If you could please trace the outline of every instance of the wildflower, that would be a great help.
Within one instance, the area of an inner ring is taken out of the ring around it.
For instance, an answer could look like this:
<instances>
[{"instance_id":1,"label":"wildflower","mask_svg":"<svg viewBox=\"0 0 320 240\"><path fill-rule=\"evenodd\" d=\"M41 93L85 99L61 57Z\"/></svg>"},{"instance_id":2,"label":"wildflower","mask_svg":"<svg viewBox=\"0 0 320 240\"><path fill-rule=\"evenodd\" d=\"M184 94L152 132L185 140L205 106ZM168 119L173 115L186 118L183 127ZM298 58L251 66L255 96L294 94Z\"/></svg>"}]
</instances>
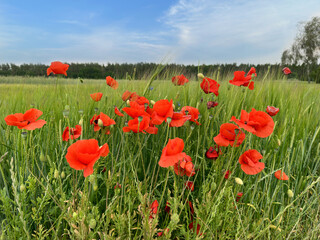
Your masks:
<instances>
[{"instance_id":1,"label":"wildflower","mask_svg":"<svg viewBox=\"0 0 320 240\"><path fill-rule=\"evenodd\" d=\"M115 114L121 117L124 117L124 114L121 113L119 109L115 106L114 110Z\"/></svg>"},{"instance_id":2,"label":"wildflower","mask_svg":"<svg viewBox=\"0 0 320 240\"><path fill-rule=\"evenodd\" d=\"M108 84L111 88L116 89L117 89L119 85L117 81L110 76L107 76L106 79L107 86Z\"/></svg>"},{"instance_id":3,"label":"wildflower","mask_svg":"<svg viewBox=\"0 0 320 240\"><path fill-rule=\"evenodd\" d=\"M51 73L56 74L65 74L63 75L67 76L67 72L66 71L68 70L69 66L68 64L63 64L63 63L59 61L54 61L56 62L51 62L51 64L49 68L47 70L47 75L48 77Z\"/></svg>"},{"instance_id":4,"label":"wildflower","mask_svg":"<svg viewBox=\"0 0 320 240\"><path fill-rule=\"evenodd\" d=\"M198 109L190 106L186 106L181 109L181 113L182 113L186 115L190 115L191 117L190 121L194 122L198 125L200 125L200 123L196 120L199 119L200 114Z\"/></svg>"},{"instance_id":5,"label":"wildflower","mask_svg":"<svg viewBox=\"0 0 320 240\"><path fill-rule=\"evenodd\" d=\"M63 132L62 137L63 142L64 141L68 141L70 139L76 139L80 137L81 135L82 129L80 125L76 125L75 128L68 129L70 128L68 127L67 126Z\"/></svg>"},{"instance_id":6,"label":"wildflower","mask_svg":"<svg viewBox=\"0 0 320 240\"><path fill-rule=\"evenodd\" d=\"M103 93L99 92L91 94L90 95L93 101L97 102L100 101L103 95Z\"/></svg>"},{"instance_id":7,"label":"wildflower","mask_svg":"<svg viewBox=\"0 0 320 240\"><path fill-rule=\"evenodd\" d=\"M183 159L178 161L174 166L174 170L177 175L182 176L186 175L186 176L190 177L194 175L195 175L194 164L193 166L192 160L190 156L186 155Z\"/></svg>"},{"instance_id":8,"label":"wildflower","mask_svg":"<svg viewBox=\"0 0 320 240\"><path fill-rule=\"evenodd\" d=\"M251 82L252 76L253 73L256 77L257 76L255 68L252 67L246 76L244 71L236 71L234 72L234 76L233 80L230 80L229 83L238 86L242 86L247 87L251 90L255 89L254 88L254 83L252 80Z\"/></svg>"},{"instance_id":9,"label":"wildflower","mask_svg":"<svg viewBox=\"0 0 320 240\"><path fill-rule=\"evenodd\" d=\"M174 112L169 125L171 127L179 127L183 126L185 122L191 119L191 116L189 115L185 115L181 112Z\"/></svg>"},{"instance_id":10,"label":"wildflower","mask_svg":"<svg viewBox=\"0 0 320 240\"><path fill-rule=\"evenodd\" d=\"M288 75L292 73L290 69L288 67L284 67L282 70L282 72L286 75Z\"/></svg>"},{"instance_id":11,"label":"wildflower","mask_svg":"<svg viewBox=\"0 0 320 240\"><path fill-rule=\"evenodd\" d=\"M137 100L139 96L135 93L137 92L133 92L131 93L130 91L126 90L123 94L122 96L122 100L125 101L130 100L128 101L133 101Z\"/></svg>"},{"instance_id":12,"label":"wildflower","mask_svg":"<svg viewBox=\"0 0 320 240\"><path fill-rule=\"evenodd\" d=\"M246 151L240 156L239 161L240 165L241 163L241 168L245 173L249 175L253 175L257 174L262 171L265 167L265 165L263 162L259 162L259 160L263 158L263 157L258 151L253 149L252 151L251 149Z\"/></svg>"},{"instance_id":13,"label":"wildflower","mask_svg":"<svg viewBox=\"0 0 320 240\"><path fill-rule=\"evenodd\" d=\"M267 106L266 112L271 116L275 116L279 111L279 108L278 108L271 106Z\"/></svg>"},{"instance_id":14,"label":"wildflower","mask_svg":"<svg viewBox=\"0 0 320 240\"><path fill-rule=\"evenodd\" d=\"M159 205L157 200L155 200L151 205L150 207L151 209L149 218L151 219L154 218L157 213L158 209L158 207Z\"/></svg>"},{"instance_id":15,"label":"wildflower","mask_svg":"<svg viewBox=\"0 0 320 240\"><path fill-rule=\"evenodd\" d=\"M232 171L228 170L225 172L224 178L227 179L229 179L229 176L231 172Z\"/></svg>"},{"instance_id":16,"label":"wildflower","mask_svg":"<svg viewBox=\"0 0 320 240\"><path fill-rule=\"evenodd\" d=\"M178 86L184 85L190 81L183 75L178 75L180 76L176 76L172 77L172 83L175 85L180 85Z\"/></svg>"},{"instance_id":17,"label":"wildflower","mask_svg":"<svg viewBox=\"0 0 320 240\"><path fill-rule=\"evenodd\" d=\"M186 188L191 189L189 190L194 191L194 182L192 181L187 181L185 184Z\"/></svg>"},{"instance_id":18,"label":"wildflower","mask_svg":"<svg viewBox=\"0 0 320 240\"><path fill-rule=\"evenodd\" d=\"M156 102L153 107L153 112L151 116L152 120L152 124L159 125L163 122L167 120L168 117L172 118L173 114L173 102L171 99L170 103L167 99L163 99Z\"/></svg>"},{"instance_id":19,"label":"wildflower","mask_svg":"<svg viewBox=\"0 0 320 240\"><path fill-rule=\"evenodd\" d=\"M229 146L229 145L233 146L237 146L237 147L244 141L245 137L245 133L240 130L236 125L229 123L225 123L220 126L220 132L215 138L214 136L214 141L220 146ZM235 142L236 140L236 144Z\"/></svg>"},{"instance_id":20,"label":"wildflower","mask_svg":"<svg viewBox=\"0 0 320 240\"><path fill-rule=\"evenodd\" d=\"M145 111L145 107L143 105L139 105L137 102L133 101L132 101L128 104L130 104L130 107L126 107L122 109L125 113L127 113L130 117L135 118L139 117L140 116L145 116L150 117L150 115L146 112Z\"/></svg>"},{"instance_id":21,"label":"wildflower","mask_svg":"<svg viewBox=\"0 0 320 240\"><path fill-rule=\"evenodd\" d=\"M147 132L150 134L157 134L158 130L158 129L151 124L150 126L150 117L146 116L143 116L143 117L138 117L133 119L128 122L128 126L123 127L123 132L128 132L132 131L135 133L141 132L143 133ZM140 118L140 122L139 119L139 118Z\"/></svg>"},{"instance_id":22,"label":"wildflower","mask_svg":"<svg viewBox=\"0 0 320 240\"><path fill-rule=\"evenodd\" d=\"M206 77L201 73L198 73L197 76L198 78L202 78L202 79Z\"/></svg>"},{"instance_id":23,"label":"wildflower","mask_svg":"<svg viewBox=\"0 0 320 240\"><path fill-rule=\"evenodd\" d=\"M27 110L24 114L20 113L18 113L6 116L4 120L5 120L6 124L10 126L17 126L19 129L32 130L43 127L44 124L46 124L46 121L41 119L37 120L43 113L40 110L32 108L32 109Z\"/></svg>"},{"instance_id":24,"label":"wildflower","mask_svg":"<svg viewBox=\"0 0 320 240\"><path fill-rule=\"evenodd\" d=\"M294 195L293 191L289 189L288 189L287 193L289 198L292 198Z\"/></svg>"},{"instance_id":25,"label":"wildflower","mask_svg":"<svg viewBox=\"0 0 320 240\"><path fill-rule=\"evenodd\" d=\"M104 113L100 112L99 116L98 114L97 116L96 113L90 121L91 126L93 123L94 127L94 131L99 131L101 129L101 125L103 127L107 127L116 124L116 122ZM108 130L107 129L106 134L110 134L110 130ZM99 124L100 122L100 126Z\"/></svg>"},{"instance_id":26,"label":"wildflower","mask_svg":"<svg viewBox=\"0 0 320 240\"><path fill-rule=\"evenodd\" d=\"M205 154L208 159L211 159L216 160L219 156L220 155L222 154L221 149L220 151L219 146L212 147L212 145L206 152L206 154Z\"/></svg>"},{"instance_id":27,"label":"wildflower","mask_svg":"<svg viewBox=\"0 0 320 240\"><path fill-rule=\"evenodd\" d=\"M243 195L243 192L239 192L237 193L236 202L240 202L239 201Z\"/></svg>"},{"instance_id":28,"label":"wildflower","mask_svg":"<svg viewBox=\"0 0 320 240\"><path fill-rule=\"evenodd\" d=\"M214 107L218 106L218 102L212 101L208 101L207 104L207 109L210 109Z\"/></svg>"},{"instance_id":29,"label":"wildflower","mask_svg":"<svg viewBox=\"0 0 320 240\"><path fill-rule=\"evenodd\" d=\"M93 172L93 167L95 163L100 157L104 157L108 155L109 151L109 147L107 143L100 147L99 148L98 141L94 139L90 139L88 140L80 140L74 143L68 148L66 156L67 162L69 163L70 167L75 169L76 170L84 170L84 177L86 177L92 174Z\"/></svg>"},{"instance_id":30,"label":"wildflower","mask_svg":"<svg viewBox=\"0 0 320 240\"><path fill-rule=\"evenodd\" d=\"M275 172L274 175L277 179L282 180L289 180L289 177L285 174L286 173L280 170L279 170Z\"/></svg>"},{"instance_id":31,"label":"wildflower","mask_svg":"<svg viewBox=\"0 0 320 240\"><path fill-rule=\"evenodd\" d=\"M188 156L183 152L182 152L184 148L184 144L183 140L179 138L174 138L176 139L169 139L169 140L167 144L162 151L162 154L160 158L159 165L162 167L166 167L173 166L181 160L182 160Z\"/></svg>"},{"instance_id":32,"label":"wildflower","mask_svg":"<svg viewBox=\"0 0 320 240\"><path fill-rule=\"evenodd\" d=\"M262 111L256 111L253 107L251 111L252 112L248 113L244 110L241 110L241 113L240 120L235 118L236 117L232 116L231 121L235 122L238 126L249 132L250 132L259 137L264 138L265 138L272 134L274 127L274 122L272 118L266 113Z\"/></svg>"},{"instance_id":33,"label":"wildflower","mask_svg":"<svg viewBox=\"0 0 320 240\"><path fill-rule=\"evenodd\" d=\"M206 94L210 93L214 93L217 97L219 94L218 89L219 91L220 84L218 84L215 80L205 77L204 76L202 83L200 85L201 88Z\"/></svg>"}]
</instances>

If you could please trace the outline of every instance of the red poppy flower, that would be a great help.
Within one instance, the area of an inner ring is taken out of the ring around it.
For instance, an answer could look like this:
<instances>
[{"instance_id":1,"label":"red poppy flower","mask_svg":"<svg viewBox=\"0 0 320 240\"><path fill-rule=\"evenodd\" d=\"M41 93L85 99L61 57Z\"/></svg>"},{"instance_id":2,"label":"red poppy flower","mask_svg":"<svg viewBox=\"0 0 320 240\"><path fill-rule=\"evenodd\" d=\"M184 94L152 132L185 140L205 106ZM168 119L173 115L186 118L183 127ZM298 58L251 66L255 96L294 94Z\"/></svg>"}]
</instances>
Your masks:
<instances>
[{"instance_id":1,"label":"red poppy flower","mask_svg":"<svg viewBox=\"0 0 320 240\"><path fill-rule=\"evenodd\" d=\"M145 105L145 104L149 105L149 100L146 98L142 96L138 96L138 98L134 101L136 102L140 105L146 106Z\"/></svg>"},{"instance_id":2,"label":"red poppy flower","mask_svg":"<svg viewBox=\"0 0 320 240\"><path fill-rule=\"evenodd\" d=\"M214 146L216 147L211 147L207 150L205 156L206 154L206 158L215 160L220 156L218 155L222 155L222 153L220 149L219 150L219 146Z\"/></svg>"},{"instance_id":3,"label":"red poppy flower","mask_svg":"<svg viewBox=\"0 0 320 240\"><path fill-rule=\"evenodd\" d=\"M117 81L110 76L107 76L106 79L107 86L108 84L111 88L116 89L117 89L119 85Z\"/></svg>"},{"instance_id":4,"label":"red poppy flower","mask_svg":"<svg viewBox=\"0 0 320 240\"><path fill-rule=\"evenodd\" d=\"M253 175L257 174L263 170L265 168L265 164L262 162L260 162L258 161L264 157L256 150L252 149L251 151L251 149L246 151L240 156L239 161L240 165L241 163L241 168L245 173L249 175Z\"/></svg>"},{"instance_id":5,"label":"red poppy flower","mask_svg":"<svg viewBox=\"0 0 320 240\"><path fill-rule=\"evenodd\" d=\"M181 113L182 113L186 115L191 115L191 117L190 121L194 122L198 125L200 125L200 123L196 120L198 119L200 114L198 109L190 106L186 106L181 109Z\"/></svg>"},{"instance_id":6,"label":"red poppy flower","mask_svg":"<svg viewBox=\"0 0 320 240\"><path fill-rule=\"evenodd\" d=\"M200 86L202 89L206 94L210 93L214 93L217 97L219 94L218 89L219 91L220 84L218 84L215 80L205 77L200 85Z\"/></svg>"},{"instance_id":7,"label":"red poppy flower","mask_svg":"<svg viewBox=\"0 0 320 240\"><path fill-rule=\"evenodd\" d=\"M75 169L76 170L84 170L84 177L86 177L92 174L93 172L93 167L96 161L101 157L103 157L107 156L109 152L109 148L107 143L100 147L99 148L98 141L94 139L89 139L91 140L80 140L74 143L68 148L66 156L67 162L69 163L70 167Z\"/></svg>"},{"instance_id":8,"label":"red poppy flower","mask_svg":"<svg viewBox=\"0 0 320 240\"><path fill-rule=\"evenodd\" d=\"M146 117L150 117L150 115L146 112L145 111L145 107L143 105L139 105L137 102L133 101L130 102L130 107L126 107L122 109L125 112L131 117L134 118L148 116Z\"/></svg>"},{"instance_id":9,"label":"red poppy flower","mask_svg":"<svg viewBox=\"0 0 320 240\"><path fill-rule=\"evenodd\" d=\"M67 72L66 71L68 70L69 66L68 64L63 64L63 63L59 61L54 61L56 62L51 62L51 64L49 68L47 69L47 73L48 77L51 73L58 74L65 74L63 75L67 76Z\"/></svg>"},{"instance_id":10,"label":"red poppy flower","mask_svg":"<svg viewBox=\"0 0 320 240\"><path fill-rule=\"evenodd\" d=\"M184 85L190 81L183 75L178 75L180 76L176 76L172 77L172 83L175 85L180 85L178 86Z\"/></svg>"},{"instance_id":11,"label":"red poppy flower","mask_svg":"<svg viewBox=\"0 0 320 240\"><path fill-rule=\"evenodd\" d=\"M194 164L193 166L192 160L190 156L186 155L185 157L174 165L174 170L177 175L182 176L186 175L186 176L190 177L194 175L195 175Z\"/></svg>"},{"instance_id":12,"label":"red poppy flower","mask_svg":"<svg viewBox=\"0 0 320 240\"><path fill-rule=\"evenodd\" d=\"M220 146L230 146L228 145L234 146L236 140L236 145L237 147L244 141L245 137L245 133L240 130L239 127L233 124L229 123L225 123L220 126L220 132L215 138L214 136L214 141ZM237 130L237 134L236 132Z\"/></svg>"},{"instance_id":13,"label":"red poppy flower","mask_svg":"<svg viewBox=\"0 0 320 240\"><path fill-rule=\"evenodd\" d=\"M289 180L289 177L285 174L286 173L280 170L279 170L274 173L274 174L277 179L282 180Z\"/></svg>"},{"instance_id":14,"label":"red poppy flower","mask_svg":"<svg viewBox=\"0 0 320 240\"><path fill-rule=\"evenodd\" d=\"M118 189L117 188L121 189L122 187L120 183L119 185L118 181L114 187L114 189Z\"/></svg>"},{"instance_id":15,"label":"red poppy flower","mask_svg":"<svg viewBox=\"0 0 320 240\"><path fill-rule=\"evenodd\" d=\"M218 106L218 102L210 101L208 101L207 104L207 109L210 109L214 107Z\"/></svg>"},{"instance_id":16,"label":"red poppy flower","mask_svg":"<svg viewBox=\"0 0 320 240\"><path fill-rule=\"evenodd\" d=\"M239 201L243 195L243 192L239 192L237 193L236 202L240 202Z\"/></svg>"},{"instance_id":17,"label":"red poppy flower","mask_svg":"<svg viewBox=\"0 0 320 240\"><path fill-rule=\"evenodd\" d=\"M100 92L91 94L90 95L93 101L97 102L100 101L103 95L103 93Z\"/></svg>"},{"instance_id":18,"label":"red poppy flower","mask_svg":"<svg viewBox=\"0 0 320 240\"><path fill-rule=\"evenodd\" d=\"M286 75L288 75L292 73L290 69L287 67L286 67L282 69L282 72Z\"/></svg>"},{"instance_id":19,"label":"red poppy flower","mask_svg":"<svg viewBox=\"0 0 320 240\"><path fill-rule=\"evenodd\" d=\"M121 117L124 117L124 114L121 113L119 109L115 106L115 109L114 110L115 114Z\"/></svg>"},{"instance_id":20,"label":"red poppy flower","mask_svg":"<svg viewBox=\"0 0 320 240\"><path fill-rule=\"evenodd\" d=\"M249 114L244 110L241 111L240 121L233 116L232 115L231 121L235 122L240 127L247 131L252 133L257 136L263 138L267 137L272 134L274 127L274 122L272 118L266 113L262 111L256 111L253 107L252 110Z\"/></svg>"},{"instance_id":21,"label":"red poppy flower","mask_svg":"<svg viewBox=\"0 0 320 240\"><path fill-rule=\"evenodd\" d=\"M157 134L158 130L157 128L151 125L150 124L150 119L148 116L144 116L140 122L138 117L133 119L128 122L128 126L123 127L123 132L128 132L132 131L135 133L141 132L144 133L146 132L150 134Z\"/></svg>"},{"instance_id":22,"label":"red poppy flower","mask_svg":"<svg viewBox=\"0 0 320 240\"><path fill-rule=\"evenodd\" d=\"M247 87L251 90L255 89L254 88L254 82L250 80L252 80L252 74L256 74L254 75L257 76L255 68L252 67L246 76L244 71L236 71L234 72L234 76L233 80L229 80L229 83L238 86L242 86Z\"/></svg>"},{"instance_id":23,"label":"red poppy flower","mask_svg":"<svg viewBox=\"0 0 320 240\"><path fill-rule=\"evenodd\" d=\"M150 207L151 209L149 218L151 219L154 218L157 213L159 204L157 200L155 200L151 205Z\"/></svg>"},{"instance_id":24,"label":"red poppy flower","mask_svg":"<svg viewBox=\"0 0 320 240\"><path fill-rule=\"evenodd\" d=\"M71 128L69 131L69 126L68 128L67 126L63 132L62 137L63 141L68 141L70 139L76 139L80 137L81 135L82 129L80 125L76 125L75 128Z\"/></svg>"},{"instance_id":25,"label":"red poppy flower","mask_svg":"<svg viewBox=\"0 0 320 240\"><path fill-rule=\"evenodd\" d=\"M279 108L278 108L271 106L267 106L266 112L271 116L275 116L279 111Z\"/></svg>"},{"instance_id":26,"label":"red poppy flower","mask_svg":"<svg viewBox=\"0 0 320 240\"><path fill-rule=\"evenodd\" d=\"M183 126L185 122L191 119L191 115L184 115L183 113L179 112L174 112L169 126L172 127L179 127Z\"/></svg>"},{"instance_id":27,"label":"red poppy flower","mask_svg":"<svg viewBox=\"0 0 320 240\"><path fill-rule=\"evenodd\" d=\"M227 179L229 179L229 176L231 172L232 171L228 170L225 172L225 174L224 178Z\"/></svg>"},{"instance_id":28,"label":"red poppy flower","mask_svg":"<svg viewBox=\"0 0 320 240\"><path fill-rule=\"evenodd\" d=\"M91 126L93 123L94 127L94 131L98 131L102 128L99 125L99 118L102 122L104 127L107 127L116 124L116 122L104 113L100 112L100 114L98 115L94 115L92 119L90 121ZM106 134L110 134L110 133L109 129L106 133Z\"/></svg>"},{"instance_id":29,"label":"red poppy flower","mask_svg":"<svg viewBox=\"0 0 320 240\"><path fill-rule=\"evenodd\" d=\"M189 190L194 191L194 182L192 181L187 181L185 184L186 188L191 189Z\"/></svg>"},{"instance_id":30,"label":"red poppy flower","mask_svg":"<svg viewBox=\"0 0 320 240\"><path fill-rule=\"evenodd\" d=\"M128 101L133 101L137 100L139 96L135 93L137 92L133 92L131 93L130 91L126 90L123 94L122 96L122 100L125 101L130 100Z\"/></svg>"},{"instance_id":31,"label":"red poppy flower","mask_svg":"<svg viewBox=\"0 0 320 240\"><path fill-rule=\"evenodd\" d=\"M160 231L157 235L159 236L157 237L160 237L164 235L169 232L169 229L168 228L164 229L161 233Z\"/></svg>"},{"instance_id":32,"label":"red poppy flower","mask_svg":"<svg viewBox=\"0 0 320 240\"><path fill-rule=\"evenodd\" d=\"M164 148L162 151L162 154L160 158L159 165L166 168L170 166L173 166L181 160L182 160L188 156L183 152L182 152L184 148L184 144L183 140L179 138L174 138L176 139L169 139L168 143Z\"/></svg>"},{"instance_id":33,"label":"red poppy flower","mask_svg":"<svg viewBox=\"0 0 320 240\"><path fill-rule=\"evenodd\" d=\"M27 110L24 114L22 113L18 113L6 116L4 120L5 120L6 124L10 126L16 126L20 129L32 130L43 127L44 124L46 124L46 121L41 119L37 120L43 113L39 110L34 108Z\"/></svg>"},{"instance_id":34,"label":"red poppy flower","mask_svg":"<svg viewBox=\"0 0 320 240\"><path fill-rule=\"evenodd\" d=\"M159 125L163 122L168 120L166 119L168 118L172 118L173 114L173 102L171 99L170 103L167 99L163 99L156 102L153 107L153 112L151 117L152 119L152 124Z\"/></svg>"},{"instance_id":35,"label":"red poppy flower","mask_svg":"<svg viewBox=\"0 0 320 240\"><path fill-rule=\"evenodd\" d=\"M198 235L200 236L203 234L201 233L200 232L200 227L201 228L200 224L197 224L197 228L196 231L197 235ZM194 224L197 222L191 222L189 225L189 229L193 231L195 231L194 226ZM200 235L198 234L200 233L201 234Z\"/></svg>"}]
</instances>

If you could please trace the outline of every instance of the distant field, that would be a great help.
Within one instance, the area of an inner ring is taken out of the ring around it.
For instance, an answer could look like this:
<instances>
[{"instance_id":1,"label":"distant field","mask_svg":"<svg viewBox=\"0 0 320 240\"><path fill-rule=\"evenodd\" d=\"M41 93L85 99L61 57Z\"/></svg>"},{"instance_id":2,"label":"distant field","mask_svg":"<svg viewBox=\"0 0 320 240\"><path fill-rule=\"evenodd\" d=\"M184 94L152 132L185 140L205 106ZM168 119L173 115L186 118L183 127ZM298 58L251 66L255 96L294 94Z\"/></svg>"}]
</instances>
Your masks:
<instances>
[{"instance_id":1,"label":"distant field","mask_svg":"<svg viewBox=\"0 0 320 240\"><path fill-rule=\"evenodd\" d=\"M109 87L104 80L94 80L60 79L46 78L0 77L0 156L8 152L0 163L0 205L1 233L3 239L55 239L151 239L155 238L168 239L283 239L319 239L320 233L320 85L296 81L274 80L273 76L258 76L254 91L228 84L229 77L223 76L216 80L221 84L218 97L204 94L200 87L200 82L194 79L184 86L175 86L169 81L154 80L148 88L148 81L133 81L119 80L119 88L115 90ZM172 99L177 112L184 106L193 106L200 110L199 126L189 121L181 128L170 128L163 124L159 126L158 135L126 133L122 130L130 116L122 118L114 114L114 105L121 109L127 104L120 99L125 89L143 95L149 100ZM218 135L221 124L230 122L232 116L239 118L242 109L250 112L252 108L265 112L267 105L278 107L280 112L273 117L275 124L273 133L268 138L260 138L246 132L246 140L238 148L221 147L223 154L216 160L206 159L205 154L209 147L215 145L213 138ZM61 136L66 126L74 127L83 118L82 139L97 138L100 146L108 142L110 154L96 162L93 175L83 178L83 172L72 169L65 159L68 147L75 141L63 142ZM158 164L162 151L168 140L177 137L183 139L185 144L184 150L192 159L197 173L192 177L178 176L172 170L161 168ZM46 125L27 134L24 139L18 127L7 126L4 119L8 114L22 113L31 108L36 108L44 112L40 118L47 121ZM261 153L266 167L261 173L251 176L244 173L239 166L238 157L248 149L256 149ZM94 132L90 120L94 114L104 112L116 121L109 135ZM278 169L284 170L289 177L289 181L280 181L273 176ZM159 200L158 212L154 218L149 218L151 202ZM94 102L90 97L90 93L103 92L102 101ZM187 180L193 181L195 188L192 192L184 187ZM215 108L207 109L207 102L214 100L220 104ZM164 209L168 200L171 206L170 215ZM224 179L225 170L231 170L230 179ZM192 221L195 229L199 223L199 232L190 230ZM161 237L156 236L161 232L168 228L169 232ZM241 178L244 184L240 185L235 182L236 177ZM238 191L244 193L240 200L236 201ZM188 204L190 200L194 209L194 215ZM288 196L289 188L293 193L293 198ZM118 184L122 185L120 189L113 188Z\"/></svg>"}]
</instances>

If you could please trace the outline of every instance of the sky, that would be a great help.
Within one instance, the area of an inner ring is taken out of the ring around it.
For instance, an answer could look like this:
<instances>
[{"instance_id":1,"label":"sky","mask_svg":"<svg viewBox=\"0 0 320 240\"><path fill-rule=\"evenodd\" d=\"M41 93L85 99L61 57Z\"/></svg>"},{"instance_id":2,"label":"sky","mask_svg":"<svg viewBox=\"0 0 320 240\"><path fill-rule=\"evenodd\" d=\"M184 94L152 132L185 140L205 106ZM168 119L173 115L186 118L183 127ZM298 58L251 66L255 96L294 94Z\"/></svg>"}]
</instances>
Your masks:
<instances>
[{"instance_id":1,"label":"sky","mask_svg":"<svg viewBox=\"0 0 320 240\"><path fill-rule=\"evenodd\" d=\"M320 0L160 0L79 0L75 1L13 0L0 0L0 63L43 63L48 64L53 61L71 62L128 63L146 62L191 64L244 63L260 64L280 62L281 55L284 50L290 47L297 33L297 24L302 21L308 21L314 16L320 16Z\"/></svg>"}]
</instances>

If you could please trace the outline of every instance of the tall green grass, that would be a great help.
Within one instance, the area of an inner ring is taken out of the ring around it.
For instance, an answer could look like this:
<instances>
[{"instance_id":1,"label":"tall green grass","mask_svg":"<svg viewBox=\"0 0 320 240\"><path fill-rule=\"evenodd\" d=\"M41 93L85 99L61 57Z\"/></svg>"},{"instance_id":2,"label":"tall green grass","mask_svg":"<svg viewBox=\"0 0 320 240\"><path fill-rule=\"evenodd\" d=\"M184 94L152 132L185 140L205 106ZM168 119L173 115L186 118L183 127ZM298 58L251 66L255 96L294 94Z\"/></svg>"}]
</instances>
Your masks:
<instances>
[{"instance_id":1,"label":"tall green grass","mask_svg":"<svg viewBox=\"0 0 320 240\"><path fill-rule=\"evenodd\" d=\"M253 91L228 84L232 76L219 76L219 71L211 75L221 84L219 97L214 98L220 105L208 111L205 104L214 97L203 93L199 86L200 82L194 80L179 88L168 81L154 80L149 87L149 81L119 81L119 89L113 90L103 81L84 80L83 84L78 80L57 80L44 78L30 79L0 79L0 155L7 153L0 161L0 203L1 235L4 239L154 239L164 228L170 231L161 238L167 239L317 239L320 235L319 203L320 183L319 173L320 157L320 105L320 86L294 81L276 80L278 73L258 77ZM130 117L120 118L114 114L114 106L124 107L121 96L125 90L134 91L150 100L173 99L177 111L186 105L198 108L201 114L200 126L187 122L182 128L169 128L164 124L159 127L158 135L123 133L122 128ZM275 128L272 135L263 140L247 132L245 142L238 148L222 148L223 154L215 161L204 158L206 150L214 144L213 137L217 136L221 124L228 122L232 116L240 117L241 108L249 112L252 108L264 111L269 104L280 108L278 115L274 116ZM108 143L111 151L106 158L100 158L94 168L94 174L85 179L82 172L71 169L64 156L72 142L62 142L61 134L66 126L74 127L83 118L83 139L96 138L100 144ZM168 140L176 137L182 138L185 143L184 152L191 156L197 170L194 177L178 177L172 170L159 167L158 163L163 148ZM3 120L7 115L25 111L32 107L43 111L41 118L48 122L44 127L24 134L15 127L7 126ZM238 157L247 149L256 149L261 153L266 167L262 173L252 176L247 175L239 168ZM101 111L116 120L116 125L112 127L110 136L95 132L89 122L93 115ZM191 216L189 201L194 205L194 226L200 225L201 236L190 230ZM150 220L150 205L156 199L160 202L157 217ZM290 177L289 181L280 181L272 175L281 168ZM102 100L96 103L91 100L90 93L103 92ZM194 181L196 191L192 192L184 187L187 180ZM171 208L170 216L163 210L168 200ZM224 179L224 173L228 168L232 173L228 180ZM240 177L244 182L242 186L235 183L234 177ZM244 193L240 201L236 203L236 196L239 191ZM294 195L291 199L287 193L290 188ZM121 184L121 189L113 189L117 183Z\"/></svg>"}]
</instances>

